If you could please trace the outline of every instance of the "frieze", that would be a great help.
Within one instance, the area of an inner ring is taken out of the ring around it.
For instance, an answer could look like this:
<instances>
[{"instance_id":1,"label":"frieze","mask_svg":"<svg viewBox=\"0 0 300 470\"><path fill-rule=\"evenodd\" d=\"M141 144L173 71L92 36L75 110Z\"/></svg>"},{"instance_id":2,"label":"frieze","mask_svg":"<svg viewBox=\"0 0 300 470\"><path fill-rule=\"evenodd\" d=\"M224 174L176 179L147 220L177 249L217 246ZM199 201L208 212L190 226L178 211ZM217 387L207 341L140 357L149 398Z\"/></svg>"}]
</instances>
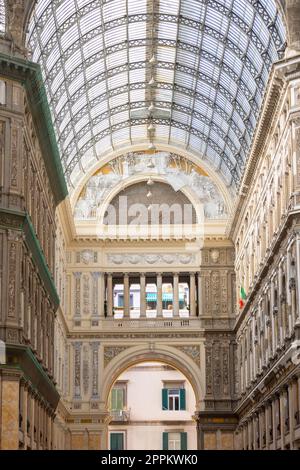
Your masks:
<instances>
[{"instance_id":1,"label":"frieze","mask_svg":"<svg viewBox=\"0 0 300 470\"><path fill-rule=\"evenodd\" d=\"M160 254L147 253L143 254L107 254L107 261L112 264L117 265L129 264L134 265L140 264L145 265L167 264L168 265L178 264L183 265L188 265L196 262L196 258L195 254L176 253L172 254Z\"/></svg>"}]
</instances>

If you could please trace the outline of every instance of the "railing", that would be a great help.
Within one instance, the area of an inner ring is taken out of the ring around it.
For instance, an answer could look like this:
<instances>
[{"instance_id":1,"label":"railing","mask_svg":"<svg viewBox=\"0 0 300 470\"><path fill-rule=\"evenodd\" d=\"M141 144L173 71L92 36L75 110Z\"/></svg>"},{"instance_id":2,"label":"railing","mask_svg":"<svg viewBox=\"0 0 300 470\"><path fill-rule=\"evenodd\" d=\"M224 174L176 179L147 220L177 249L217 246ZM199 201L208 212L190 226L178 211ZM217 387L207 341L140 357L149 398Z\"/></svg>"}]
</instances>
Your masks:
<instances>
[{"instance_id":1,"label":"railing","mask_svg":"<svg viewBox=\"0 0 300 470\"><path fill-rule=\"evenodd\" d=\"M130 329L171 329L183 328L192 330L195 329L209 328L213 329L228 328L234 328L235 318L224 318L188 317L186 318L177 316L175 317L157 317L149 318L151 317L133 318L120 318L120 319L111 317L105 318L96 318L87 319L81 318L78 320L74 319L73 326L77 328L89 329L91 327L103 330Z\"/></svg>"},{"instance_id":2,"label":"railing","mask_svg":"<svg viewBox=\"0 0 300 470\"><path fill-rule=\"evenodd\" d=\"M112 410L111 409L110 414L112 418L112 421L124 422L128 422L130 419L130 410Z\"/></svg>"},{"instance_id":3,"label":"railing","mask_svg":"<svg viewBox=\"0 0 300 470\"><path fill-rule=\"evenodd\" d=\"M199 326L199 320L196 318L192 319L186 318L159 318L137 319L126 318L118 319L106 319L102 324L104 329L118 328L116 329L125 328L174 328L189 327L191 328Z\"/></svg>"}]
</instances>

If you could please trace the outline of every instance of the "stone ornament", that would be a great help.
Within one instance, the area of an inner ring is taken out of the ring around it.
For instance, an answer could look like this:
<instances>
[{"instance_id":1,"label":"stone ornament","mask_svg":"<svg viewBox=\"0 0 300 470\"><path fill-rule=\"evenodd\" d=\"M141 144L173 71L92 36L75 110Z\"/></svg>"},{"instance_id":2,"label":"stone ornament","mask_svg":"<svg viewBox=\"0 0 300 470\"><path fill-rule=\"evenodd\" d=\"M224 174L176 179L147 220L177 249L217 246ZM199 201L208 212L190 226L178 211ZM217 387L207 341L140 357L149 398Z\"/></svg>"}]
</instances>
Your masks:
<instances>
[{"instance_id":1,"label":"stone ornament","mask_svg":"<svg viewBox=\"0 0 300 470\"><path fill-rule=\"evenodd\" d=\"M183 352L193 360L200 369L200 346L196 345L183 345L181 346L176 346L176 348Z\"/></svg>"},{"instance_id":2,"label":"stone ornament","mask_svg":"<svg viewBox=\"0 0 300 470\"><path fill-rule=\"evenodd\" d=\"M212 262L216 264L219 260L220 254L219 250L212 250L210 254Z\"/></svg>"},{"instance_id":3,"label":"stone ornament","mask_svg":"<svg viewBox=\"0 0 300 470\"><path fill-rule=\"evenodd\" d=\"M119 265L126 264L135 265L140 264L144 264L154 265L159 263L162 264L177 264L186 265L194 263L196 259L194 254L166 254L168 255L160 254L123 254L125 255L117 254L107 254L107 260L109 264Z\"/></svg>"},{"instance_id":4,"label":"stone ornament","mask_svg":"<svg viewBox=\"0 0 300 470\"><path fill-rule=\"evenodd\" d=\"M125 350L129 348L131 346L106 346L108 347L104 347L104 368L107 367L107 366L114 358Z\"/></svg>"}]
</instances>

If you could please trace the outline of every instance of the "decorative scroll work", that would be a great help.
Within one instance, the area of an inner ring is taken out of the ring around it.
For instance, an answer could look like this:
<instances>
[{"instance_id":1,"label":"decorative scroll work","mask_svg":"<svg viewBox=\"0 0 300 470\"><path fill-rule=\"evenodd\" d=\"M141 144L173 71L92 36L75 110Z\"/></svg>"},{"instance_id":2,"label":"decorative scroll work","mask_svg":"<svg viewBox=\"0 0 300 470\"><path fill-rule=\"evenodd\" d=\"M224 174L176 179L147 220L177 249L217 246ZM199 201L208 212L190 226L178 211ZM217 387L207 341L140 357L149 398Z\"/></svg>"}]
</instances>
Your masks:
<instances>
[{"instance_id":1,"label":"decorative scroll work","mask_svg":"<svg viewBox=\"0 0 300 470\"><path fill-rule=\"evenodd\" d=\"M176 264L187 265L191 264L195 262L195 254L174 254L164 254L146 253L144 254L108 254L107 257L108 262L115 265L130 264L134 265L141 264L147 264L151 265L160 264Z\"/></svg>"},{"instance_id":2,"label":"decorative scroll work","mask_svg":"<svg viewBox=\"0 0 300 470\"><path fill-rule=\"evenodd\" d=\"M83 313L85 316L89 315L90 311L90 275L88 274L84 274L83 277Z\"/></svg>"},{"instance_id":3,"label":"decorative scroll work","mask_svg":"<svg viewBox=\"0 0 300 470\"><path fill-rule=\"evenodd\" d=\"M92 354L92 398L95 398L94 399L99 397L99 379L98 374L99 360L98 355L99 357L99 349L100 343L96 342L95 342L91 344Z\"/></svg>"},{"instance_id":4,"label":"decorative scroll work","mask_svg":"<svg viewBox=\"0 0 300 470\"><path fill-rule=\"evenodd\" d=\"M82 273L80 272L76 272L75 274L74 272L75 282L75 315L76 317L80 317L81 297L81 277Z\"/></svg>"},{"instance_id":5,"label":"decorative scroll work","mask_svg":"<svg viewBox=\"0 0 300 470\"><path fill-rule=\"evenodd\" d=\"M89 368L90 362L89 353L89 349L87 344L86 343L83 347L83 368L82 366L83 372L83 391L84 395L87 395L89 390L90 366Z\"/></svg>"},{"instance_id":6,"label":"decorative scroll work","mask_svg":"<svg viewBox=\"0 0 300 470\"><path fill-rule=\"evenodd\" d=\"M9 243L9 248L8 255L9 259L8 282L8 317L15 317L16 313L16 284L17 262L17 244L14 240Z\"/></svg>"},{"instance_id":7,"label":"decorative scroll work","mask_svg":"<svg viewBox=\"0 0 300 470\"><path fill-rule=\"evenodd\" d=\"M125 350L129 348L131 346L107 346L109 347L104 347L104 367L108 367L107 366L111 360L115 359L114 358Z\"/></svg>"},{"instance_id":8,"label":"decorative scroll work","mask_svg":"<svg viewBox=\"0 0 300 470\"><path fill-rule=\"evenodd\" d=\"M74 398L76 399L80 399L81 397L81 353L82 343L80 342L75 342L74 345L74 369L75 367L74 374Z\"/></svg>"},{"instance_id":9,"label":"decorative scroll work","mask_svg":"<svg viewBox=\"0 0 300 470\"><path fill-rule=\"evenodd\" d=\"M96 317L98 316L98 299L99 293L98 284L101 273L99 272L92 272L93 286L93 298L92 315Z\"/></svg>"},{"instance_id":10,"label":"decorative scroll work","mask_svg":"<svg viewBox=\"0 0 300 470\"><path fill-rule=\"evenodd\" d=\"M211 344L207 344L205 348L206 360L206 394L208 395L212 395L213 388L212 379L212 346Z\"/></svg>"}]
</instances>

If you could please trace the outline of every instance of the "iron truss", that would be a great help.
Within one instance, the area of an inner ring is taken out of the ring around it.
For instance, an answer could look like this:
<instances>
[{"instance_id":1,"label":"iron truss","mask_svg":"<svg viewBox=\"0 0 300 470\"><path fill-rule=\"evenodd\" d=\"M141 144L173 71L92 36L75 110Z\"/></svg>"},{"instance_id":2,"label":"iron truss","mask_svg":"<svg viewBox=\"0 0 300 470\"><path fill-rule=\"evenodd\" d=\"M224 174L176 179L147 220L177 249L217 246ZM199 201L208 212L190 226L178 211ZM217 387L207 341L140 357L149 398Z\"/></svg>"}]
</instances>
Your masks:
<instances>
[{"instance_id":1,"label":"iron truss","mask_svg":"<svg viewBox=\"0 0 300 470\"><path fill-rule=\"evenodd\" d=\"M41 65L66 177L71 190L77 176L104 152L124 144L146 141L149 137L148 127L150 118L156 141L180 145L209 160L214 168L220 171L228 185L237 189L250 147L272 64L282 56L285 48L285 33L282 20L273 0L39 0L30 23L26 42L34 60ZM148 109L152 107L158 111L152 116ZM148 63L152 53L154 62ZM151 84L148 77L153 74Z\"/></svg>"}]
</instances>

